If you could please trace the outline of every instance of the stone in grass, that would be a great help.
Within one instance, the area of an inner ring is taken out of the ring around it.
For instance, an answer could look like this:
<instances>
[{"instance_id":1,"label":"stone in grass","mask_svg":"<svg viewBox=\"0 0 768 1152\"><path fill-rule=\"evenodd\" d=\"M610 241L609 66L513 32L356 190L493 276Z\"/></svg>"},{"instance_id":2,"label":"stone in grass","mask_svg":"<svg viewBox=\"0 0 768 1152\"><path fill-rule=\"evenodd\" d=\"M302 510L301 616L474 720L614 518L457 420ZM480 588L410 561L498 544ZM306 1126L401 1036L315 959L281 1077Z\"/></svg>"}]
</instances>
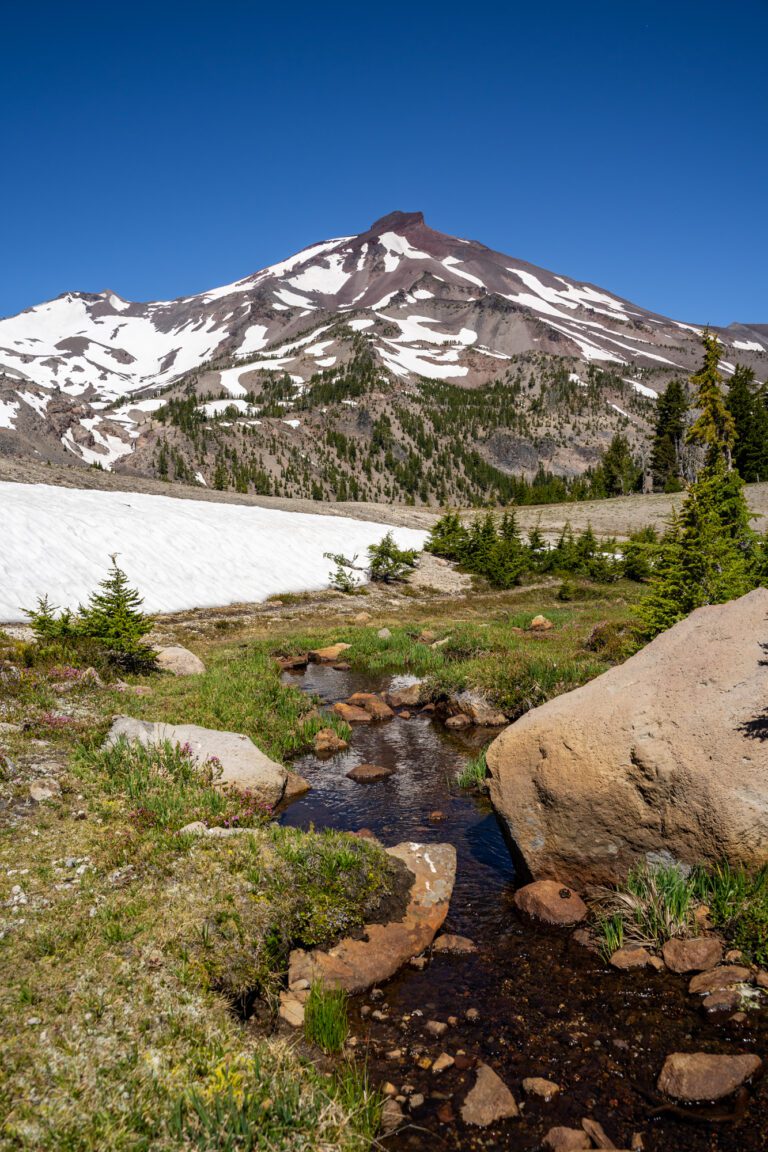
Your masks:
<instances>
[{"instance_id":1,"label":"stone in grass","mask_svg":"<svg viewBox=\"0 0 768 1152\"><path fill-rule=\"evenodd\" d=\"M542 1146L548 1152L580 1152L591 1147L591 1141L584 1130L558 1126L550 1129L543 1139Z\"/></svg>"},{"instance_id":2,"label":"stone in grass","mask_svg":"<svg viewBox=\"0 0 768 1152\"><path fill-rule=\"evenodd\" d=\"M351 647L349 643L338 642L334 644L320 649L312 650L307 654L311 661L323 663L333 663L338 660L341 655Z\"/></svg>"},{"instance_id":3,"label":"stone in grass","mask_svg":"<svg viewBox=\"0 0 768 1152\"><path fill-rule=\"evenodd\" d=\"M529 626L529 630L534 631L546 631L554 628L553 622L543 615L539 614L533 618Z\"/></svg>"},{"instance_id":4,"label":"stone in grass","mask_svg":"<svg viewBox=\"0 0 768 1152\"><path fill-rule=\"evenodd\" d=\"M481 1064L478 1068L475 1084L466 1097L461 1112L462 1118L466 1123L482 1127L488 1126L500 1120L519 1116L519 1109L510 1091L498 1075L487 1064Z\"/></svg>"},{"instance_id":5,"label":"stone in grass","mask_svg":"<svg viewBox=\"0 0 768 1152\"><path fill-rule=\"evenodd\" d=\"M723 944L715 937L701 936L688 939L675 938L667 941L663 946L662 953L665 964L672 972L681 973L708 971L716 967L723 959Z\"/></svg>"},{"instance_id":6,"label":"stone in grass","mask_svg":"<svg viewBox=\"0 0 768 1152\"><path fill-rule=\"evenodd\" d=\"M717 1101L733 1093L760 1070L763 1061L755 1054L721 1055L700 1053L674 1053L667 1057L658 1080L658 1091L674 1099L687 1102Z\"/></svg>"},{"instance_id":7,"label":"stone in grass","mask_svg":"<svg viewBox=\"0 0 768 1152\"><path fill-rule=\"evenodd\" d=\"M61 793L61 786L56 778L46 777L34 781L30 786L29 791L30 799L35 803L41 804L59 797Z\"/></svg>"},{"instance_id":8,"label":"stone in grass","mask_svg":"<svg viewBox=\"0 0 768 1152\"><path fill-rule=\"evenodd\" d=\"M156 661L159 669L170 673L176 676L186 676L199 675L205 673L206 669L201 659L184 646L175 646L161 647L156 649Z\"/></svg>"},{"instance_id":9,"label":"stone in grass","mask_svg":"<svg viewBox=\"0 0 768 1152\"><path fill-rule=\"evenodd\" d=\"M386 779L394 773L394 769L386 766L364 763L354 767L346 774L348 778L360 783L368 783L377 782Z\"/></svg>"},{"instance_id":10,"label":"stone in grass","mask_svg":"<svg viewBox=\"0 0 768 1152\"><path fill-rule=\"evenodd\" d=\"M392 634L389 628L383 626L377 633L377 637L383 640L387 640L391 638Z\"/></svg>"},{"instance_id":11,"label":"stone in grass","mask_svg":"<svg viewBox=\"0 0 768 1152\"><path fill-rule=\"evenodd\" d=\"M523 1079L523 1089L526 1095L531 1095L539 1097L546 1102L551 1101L560 1091L560 1086L556 1083L543 1077L528 1077Z\"/></svg>"},{"instance_id":12,"label":"stone in grass","mask_svg":"<svg viewBox=\"0 0 768 1152\"><path fill-rule=\"evenodd\" d=\"M514 902L517 908L532 918L553 925L572 925L585 919L587 915L587 907L578 895L568 887L555 880L536 881L521 888L515 893Z\"/></svg>"},{"instance_id":13,"label":"stone in grass","mask_svg":"<svg viewBox=\"0 0 768 1152\"><path fill-rule=\"evenodd\" d=\"M176 725L143 721L126 716L117 716L104 744L111 746L121 739L140 742L144 747L167 742L189 748L191 756L201 765L215 758L218 763L217 787L227 786L251 792L262 802L272 805L279 803L283 796L287 775L286 769L268 757L244 734L207 729L196 725Z\"/></svg>"}]
</instances>

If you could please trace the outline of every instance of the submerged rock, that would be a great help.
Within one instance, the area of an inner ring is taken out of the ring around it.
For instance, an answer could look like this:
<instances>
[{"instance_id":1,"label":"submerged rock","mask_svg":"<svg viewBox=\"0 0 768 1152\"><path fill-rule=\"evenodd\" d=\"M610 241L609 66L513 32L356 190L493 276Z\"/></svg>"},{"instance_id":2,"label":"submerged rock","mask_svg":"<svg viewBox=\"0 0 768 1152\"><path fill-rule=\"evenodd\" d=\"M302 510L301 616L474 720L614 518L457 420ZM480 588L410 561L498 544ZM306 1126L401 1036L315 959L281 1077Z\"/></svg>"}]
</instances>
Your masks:
<instances>
[{"instance_id":1,"label":"submerged rock","mask_svg":"<svg viewBox=\"0 0 768 1152\"><path fill-rule=\"evenodd\" d=\"M585 919L587 915L587 908L582 899L568 887L554 880L543 880L526 885L515 893L514 902L516 907L530 917L552 925L571 926Z\"/></svg>"},{"instance_id":2,"label":"submerged rock","mask_svg":"<svg viewBox=\"0 0 768 1152\"><path fill-rule=\"evenodd\" d=\"M455 877L456 851L452 844L403 843L387 850L388 854L404 862L414 876L408 906L402 920L384 924L367 924L360 939L346 938L327 951L320 949L309 951L295 949L289 957L289 985L293 986L297 980L320 981L331 987L342 988L351 994L356 994L387 980L412 957L429 947L447 914Z\"/></svg>"},{"instance_id":3,"label":"submerged rock","mask_svg":"<svg viewBox=\"0 0 768 1152\"><path fill-rule=\"evenodd\" d=\"M560 1086L556 1083L550 1080L540 1077L528 1077L523 1079L523 1089L526 1094L536 1096L548 1102L555 1098L560 1092Z\"/></svg>"},{"instance_id":4,"label":"submerged rock","mask_svg":"<svg viewBox=\"0 0 768 1152\"><path fill-rule=\"evenodd\" d=\"M387 778L394 774L394 769L390 767L365 763L357 765L346 774L348 778L361 783L367 783L376 782Z\"/></svg>"},{"instance_id":5,"label":"submerged rock","mask_svg":"<svg viewBox=\"0 0 768 1152\"><path fill-rule=\"evenodd\" d=\"M485 1127L505 1118L515 1118L519 1116L519 1109L510 1091L498 1075L487 1064L481 1064L478 1068L475 1084L468 1094L461 1110L461 1116L465 1123Z\"/></svg>"},{"instance_id":6,"label":"submerged rock","mask_svg":"<svg viewBox=\"0 0 768 1152\"><path fill-rule=\"evenodd\" d=\"M576 1129L558 1126L550 1129L545 1136L542 1145L549 1152L580 1152L591 1147L591 1140L583 1129Z\"/></svg>"},{"instance_id":7,"label":"submerged rock","mask_svg":"<svg viewBox=\"0 0 768 1152\"><path fill-rule=\"evenodd\" d=\"M487 750L491 800L534 876L613 883L622 881L630 866L661 850L686 863L730 861L734 865L759 866L768 854L768 777L755 735L768 695L768 666L763 649L768 613L768 589L760 588L731 603L701 608L660 636L633 657L584 686L535 708L505 730Z\"/></svg>"},{"instance_id":8,"label":"submerged rock","mask_svg":"<svg viewBox=\"0 0 768 1152\"><path fill-rule=\"evenodd\" d=\"M732 1055L715 1055L704 1053L675 1053L667 1057L658 1080L659 1091L675 1099L688 1102L716 1101L734 1092L761 1068L762 1061L754 1054Z\"/></svg>"},{"instance_id":9,"label":"submerged rock","mask_svg":"<svg viewBox=\"0 0 768 1152\"><path fill-rule=\"evenodd\" d=\"M143 721L126 716L117 716L114 721L104 744L113 745L121 738L130 741L137 741L146 746L167 742L189 747L199 765L211 760L218 761L219 773L215 783L221 786L229 786L251 792L264 803L274 805L283 798L288 773L285 768L268 757L244 734L207 729L196 725L176 725Z\"/></svg>"}]
</instances>

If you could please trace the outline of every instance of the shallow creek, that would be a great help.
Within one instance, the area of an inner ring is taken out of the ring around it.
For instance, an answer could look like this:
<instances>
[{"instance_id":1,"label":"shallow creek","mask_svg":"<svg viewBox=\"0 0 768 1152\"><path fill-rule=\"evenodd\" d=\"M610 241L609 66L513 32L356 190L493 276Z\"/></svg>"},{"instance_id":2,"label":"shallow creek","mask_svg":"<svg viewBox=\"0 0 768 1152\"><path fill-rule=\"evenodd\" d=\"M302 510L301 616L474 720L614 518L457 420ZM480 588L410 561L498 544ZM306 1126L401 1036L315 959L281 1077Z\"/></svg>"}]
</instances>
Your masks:
<instances>
[{"instance_id":1,"label":"shallow creek","mask_svg":"<svg viewBox=\"0 0 768 1152\"><path fill-rule=\"evenodd\" d=\"M313 788L283 814L282 824L371 830L386 846L405 840L453 842L458 854L457 878L444 931L468 936L478 946L475 954L435 954L421 971L408 966L382 988L355 999L351 1006L352 1032L376 1083L389 1082L424 1101L411 1109L405 1104L406 1126L382 1142L396 1150L470 1149L534 1150L552 1125L579 1127L582 1116L598 1120L617 1148L629 1148L633 1133L640 1133L647 1152L763 1152L768 1146L768 1076L751 1090L746 1109L738 1119L720 1119L734 1111L732 1103L683 1115L657 1096L655 1082L666 1055L672 1051L751 1052L768 1057L768 1011L752 1011L742 1025L705 1019L698 998L688 997L686 979L667 972L614 972L595 954L572 940L570 931L535 928L519 919L511 904L516 878L509 852L488 801L461 792L454 780L463 763L494 735L486 729L452 734L427 716L354 726L349 750L326 760L307 754L293 764ZM469 1128L460 1119L461 1103L474 1082L476 1060L488 1062L507 1084L521 1107L521 1117L484 1129ZM285 679L329 705L358 691L376 691L405 682L402 678L375 679L312 664L303 672L285 673ZM395 767L394 775L377 783L360 784L345 778L352 766L365 762ZM554 1080L563 1090L551 1103L524 1095L521 1080L532 1075ZM454 1066L436 1076L427 1065L444 1051L457 1058ZM425 1031L427 1021L453 1022L438 1040Z\"/></svg>"}]
</instances>

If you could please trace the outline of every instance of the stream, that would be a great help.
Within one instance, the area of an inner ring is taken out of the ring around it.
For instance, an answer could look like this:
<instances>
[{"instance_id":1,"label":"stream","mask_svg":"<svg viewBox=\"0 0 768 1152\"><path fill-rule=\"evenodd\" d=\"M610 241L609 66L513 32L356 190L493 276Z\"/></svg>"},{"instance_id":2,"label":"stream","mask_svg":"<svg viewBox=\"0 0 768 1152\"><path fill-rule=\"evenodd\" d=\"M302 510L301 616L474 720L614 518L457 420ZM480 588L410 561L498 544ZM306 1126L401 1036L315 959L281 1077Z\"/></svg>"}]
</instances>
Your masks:
<instances>
[{"instance_id":1,"label":"stream","mask_svg":"<svg viewBox=\"0 0 768 1152\"><path fill-rule=\"evenodd\" d=\"M349 749L326 760L309 753L292 764L312 788L285 811L280 823L355 831L366 827L387 846L406 840L450 841L457 850L457 878L443 932L468 936L478 948L474 954L435 953L421 970L408 966L384 986L350 1001L351 1032L376 1084L390 1082L416 1103L404 1106L406 1126L381 1141L387 1149L419 1151L478 1149L534 1152L551 1126L579 1127L583 1116L599 1121L617 1148L630 1148L633 1135L639 1132L645 1152L764 1152L768 1145L768 1076L751 1089L747 1108L733 1118L734 1102L691 1110L672 1109L656 1092L656 1080L666 1055L674 1051L751 1052L768 1055L768 1012L751 1010L742 1024L706 1019L697 998L687 995L687 979L662 970L614 971L597 955L573 940L571 931L531 926L514 911L515 869L489 801L458 789L455 777L467 759L488 743L496 731L473 728L454 734L428 716L414 713L410 718L354 726ZM461 1103L474 1082L477 1060L490 1064L513 1092L522 1116L487 1128L469 1128L460 1118ZM375 678L312 663L304 671L284 673L284 681L312 694L326 707L359 691L379 691L411 682L408 677ZM347 779L346 772L363 761L396 768L387 780L363 784ZM522 1079L537 1076L555 1081L563 1090L549 1103L523 1092ZM439 1075L431 1071L431 1062L444 1051L457 1062ZM437 1039L424 1028L429 1020L448 1023L446 1034Z\"/></svg>"}]
</instances>

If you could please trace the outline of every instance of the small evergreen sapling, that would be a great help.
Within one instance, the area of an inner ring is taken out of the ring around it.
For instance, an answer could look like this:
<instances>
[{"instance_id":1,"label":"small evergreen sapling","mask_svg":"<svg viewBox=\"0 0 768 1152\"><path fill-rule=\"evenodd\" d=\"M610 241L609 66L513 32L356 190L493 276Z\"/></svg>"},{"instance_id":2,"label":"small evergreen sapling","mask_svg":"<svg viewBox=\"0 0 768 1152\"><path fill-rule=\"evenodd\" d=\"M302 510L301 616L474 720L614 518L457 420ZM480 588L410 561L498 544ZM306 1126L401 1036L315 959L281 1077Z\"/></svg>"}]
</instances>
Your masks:
<instances>
[{"instance_id":1,"label":"small evergreen sapling","mask_svg":"<svg viewBox=\"0 0 768 1152\"><path fill-rule=\"evenodd\" d=\"M154 650L142 640L152 630L153 620L141 611L143 600L135 589L129 586L127 576L119 567L113 553L109 573L99 585L100 590L92 593L87 606L80 606L78 612L77 629L82 634L100 642L107 651L111 662L127 671L140 671L154 668L156 661Z\"/></svg>"},{"instance_id":2,"label":"small evergreen sapling","mask_svg":"<svg viewBox=\"0 0 768 1152\"><path fill-rule=\"evenodd\" d=\"M379 543L369 546L368 551L370 561L369 566L369 579L373 582L379 582L390 583L402 581L408 572L415 567L417 554L416 550L401 550L396 546L392 532L388 532Z\"/></svg>"}]
</instances>

